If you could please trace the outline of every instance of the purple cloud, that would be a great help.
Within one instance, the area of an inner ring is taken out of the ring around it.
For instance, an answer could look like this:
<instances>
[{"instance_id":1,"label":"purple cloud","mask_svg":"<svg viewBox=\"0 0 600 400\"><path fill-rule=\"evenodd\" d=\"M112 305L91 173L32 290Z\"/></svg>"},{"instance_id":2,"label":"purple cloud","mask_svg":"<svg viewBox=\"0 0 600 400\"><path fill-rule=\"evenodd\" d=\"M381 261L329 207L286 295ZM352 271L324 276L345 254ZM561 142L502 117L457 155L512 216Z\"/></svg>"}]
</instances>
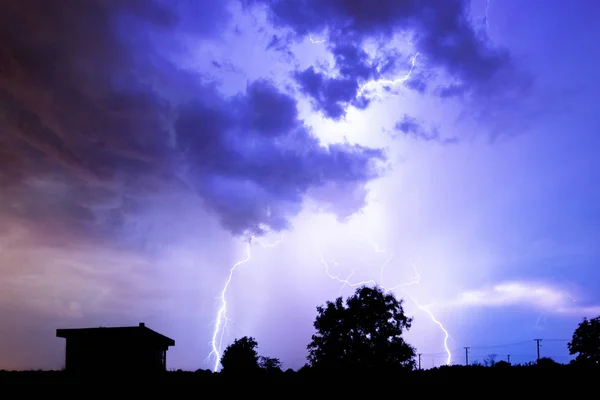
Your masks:
<instances>
[{"instance_id":1,"label":"purple cloud","mask_svg":"<svg viewBox=\"0 0 600 400\"><path fill-rule=\"evenodd\" d=\"M278 230L289 228L289 219L300 211L305 195L312 189L331 184L353 191L380 174L375 161L385 158L380 150L348 145L322 146L298 116L295 100L265 80L250 82L245 92L225 98L199 74L177 68L168 57L180 50L178 34L192 34L201 39L217 35L227 22L228 15L222 3L209 7L211 12L188 12L200 6L187 0L174 3L144 1L105 2L99 1L80 2L64 0L50 7L42 0L31 0L3 6L0 31L5 38L0 49L0 98L4 130L0 135L0 178L3 188L0 210L51 225L121 240L127 224L134 223L136 213L150 208L156 196L167 193L196 193L232 234L262 234L265 229Z\"/></svg>"},{"instance_id":2,"label":"purple cloud","mask_svg":"<svg viewBox=\"0 0 600 400\"><path fill-rule=\"evenodd\" d=\"M395 131L400 132L405 135L420 140L428 142L437 142L443 144L454 144L458 143L458 139L453 137L451 138L443 138L440 133L439 129L436 127L426 128L422 121L408 115L404 114L402 118L398 121L396 123L394 127Z\"/></svg>"},{"instance_id":3,"label":"purple cloud","mask_svg":"<svg viewBox=\"0 0 600 400\"><path fill-rule=\"evenodd\" d=\"M340 77L330 78L310 67L294 75L303 93L311 99L315 108L329 118L336 119L343 117L348 106L367 106L368 102L358 101L360 85L372 79L378 79L385 73L392 73L403 66L396 62L400 56L393 51L376 60L369 60L362 48L367 38L382 42L399 33L409 33L413 38L416 49L430 66L444 71L461 84L450 91L439 88L438 93L442 97L469 95L484 97L496 96L517 90L521 93L530 85L530 79L516 67L508 50L491 46L486 36L474 30L469 13L469 2L462 0L439 1L433 0L389 0L373 2L364 1L313 0L293 1L250 0L246 3L265 6L272 22L276 27L289 29L301 37L316 32L328 32L326 42L334 56ZM420 76L408 87L422 93L428 86L424 76Z\"/></svg>"}]
</instances>

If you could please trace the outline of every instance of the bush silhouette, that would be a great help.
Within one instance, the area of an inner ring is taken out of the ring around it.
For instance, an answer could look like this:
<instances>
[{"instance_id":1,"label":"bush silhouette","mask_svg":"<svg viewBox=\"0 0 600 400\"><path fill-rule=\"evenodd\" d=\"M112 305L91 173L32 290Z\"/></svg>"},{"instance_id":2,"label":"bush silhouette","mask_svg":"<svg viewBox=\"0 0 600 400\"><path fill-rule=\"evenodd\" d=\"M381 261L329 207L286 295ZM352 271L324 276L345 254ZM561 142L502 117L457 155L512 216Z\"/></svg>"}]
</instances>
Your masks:
<instances>
[{"instance_id":1,"label":"bush silhouette","mask_svg":"<svg viewBox=\"0 0 600 400\"><path fill-rule=\"evenodd\" d=\"M586 318L580 323L574 332L571 340L568 344L569 351L571 355L577 355L574 361L575 364L593 366L598 366L600 361L600 316L589 320Z\"/></svg>"},{"instance_id":2,"label":"bush silhouette","mask_svg":"<svg viewBox=\"0 0 600 400\"><path fill-rule=\"evenodd\" d=\"M364 286L359 288L344 303L341 296L333 302L327 302L325 306L317 307L318 314L314 323L316 332L307 348L309 352L308 360L312 368L361 369L414 369L415 349L403 340L402 333L410 328L412 320L403 313L402 300L397 300L393 294L386 293L379 287L371 288Z\"/></svg>"},{"instance_id":3,"label":"bush silhouette","mask_svg":"<svg viewBox=\"0 0 600 400\"><path fill-rule=\"evenodd\" d=\"M543 368L551 368L555 367L560 366L560 364L551 358L547 357L543 357L538 360L537 359L536 365Z\"/></svg>"},{"instance_id":4,"label":"bush silhouette","mask_svg":"<svg viewBox=\"0 0 600 400\"><path fill-rule=\"evenodd\" d=\"M278 358L270 357L260 356L259 360L259 364L260 368L270 373L278 372L282 372L281 367L282 364Z\"/></svg>"},{"instance_id":5,"label":"bush silhouette","mask_svg":"<svg viewBox=\"0 0 600 400\"><path fill-rule=\"evenodd\" d=\"M256 349L259 345L254 338L245 336L243 338L237 339L224 350L221 360L224 373L249 372L259 370L259 357Z\"/></svg>"},{"instance_id":6,"label":"bush silhouette","mask_svg":"<svg viewBox=\"0 0 600 400\"><path fill-rule=\"evenodd\" d=\"M502 360L501 361L495 362L494 365L495 368L507 368L511 367L511 364L509 362Z\"/></svg>"}]
</instances>

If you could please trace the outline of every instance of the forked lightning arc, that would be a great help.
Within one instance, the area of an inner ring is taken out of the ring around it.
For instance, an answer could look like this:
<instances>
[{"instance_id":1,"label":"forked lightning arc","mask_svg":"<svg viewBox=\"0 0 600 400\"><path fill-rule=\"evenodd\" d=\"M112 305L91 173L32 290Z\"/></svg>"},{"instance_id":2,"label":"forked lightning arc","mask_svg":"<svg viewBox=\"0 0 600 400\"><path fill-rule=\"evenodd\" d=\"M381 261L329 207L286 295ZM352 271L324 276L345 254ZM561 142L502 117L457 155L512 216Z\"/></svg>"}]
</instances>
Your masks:
<instances>
[{"instance_id":1,"label":"forked lightning arc","mask_svg":"<svg viewBox=\"0 0 600 400\"><path fill-rule=\"evenodd\" d=\"M373 279L362 281L350 282L350 277L354 274L353 270L345 279L331 273L329 265L321 253L321 263L324 265L327 276L332 279L342 283L339 293L341 294L342 289L346 286L350 287L354 287L366 285L378 285L386 292L390 292L399 290L411 300L418 308L429 316L433 323L440 328L444 335L443 346L447 356L446 365L450 365L452 358L452 354L448 346L449 334L445 327L435 316L432 311L418 302L415 297L405 290L408 287L418 284L421 278L417 268L413 265L415 276L414 280L406 283L402 283L391 287L382 286L384 269L389 265L393 258L391 254L380 267L380 273L379 282ZM376 244L376 252L385 252ZM369 242L374 243L371 239Z\"/></svg>"},{"instance_id":2,"label":"forked lightning arc","mask_svg":"<svg viewBox=\"0 0 600 400\"><path fill-rule=\"evenodd\" d=\"M228 276L219 296L220 306L218 310L212 337L211 344L212 349L207 359L209 359L213 355L215 360L213 370L216 372L219 368L221 356L223 337L227 328L228 317L227 316L227 293L235 272L239 267L251 260L251 245L253 241L259 243L262 247L267 248L274 247L282 241L280 240L273 243L266 243L259 239L251 236L246 243L246 257L238 261L230 268Z\"/></svg>"},{"instance_id":3,"label":"forked lightning arc","mask_svg":"<svg viewBox=\"0 0 600 400\"><path fill-rule=\"evenodd\" d=\"M274 247L281 243L281 239L273 243L266 243L254 237L247 241L246 246L246 256L237 262L230 268L228 276L219 297L220 306L217 313L211 343L211 351L207 359L214 357L213 371L217 372L219 370L222 353L222 348L224 336L227 326L228 319L227 312L227 293L231 284L234 274L237 269L251 260L251 245L253 241L265 248ZM394 259L391 254L380 267L380 273L379 282L374 279L357 282L349 281L352 271L348 277L344 278L334 275L330 271L330 267L321 253L321 262L324 266L326 275L331 279L341 283L340 293L345 286L354 287L366 285L378 285L388 292L400 290L421 310L426 313L435 324L441 329L445 336L443 344L447 357L446 364L450 364L452 355L448 347L449 334L441 322L439 322L430 310L419 303L411 294L404 290L407 287L420 283L420 276L416 268L413 266L416 276L413 281L396 285L388 288L381 285L384 269ZM368 241L375 246L374 251L378 253L385 253L378 244L371 240Z\"/></svg>"}]
</instances>

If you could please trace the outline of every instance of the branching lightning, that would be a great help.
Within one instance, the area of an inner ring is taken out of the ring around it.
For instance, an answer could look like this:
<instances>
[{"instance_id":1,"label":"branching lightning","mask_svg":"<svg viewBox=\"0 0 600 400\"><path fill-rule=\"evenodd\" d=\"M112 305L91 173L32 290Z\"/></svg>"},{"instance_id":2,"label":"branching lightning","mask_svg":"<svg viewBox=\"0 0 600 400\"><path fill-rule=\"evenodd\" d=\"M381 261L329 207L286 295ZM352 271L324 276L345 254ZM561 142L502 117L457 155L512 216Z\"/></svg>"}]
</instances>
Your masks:
<instances>
[{"instance_id":1,"label":"branching lightning","mask_svg":"<svg viewBox=\"0 0 600 400\"><path fill-rule=\"evenodd\" d=\"M438 325L444 334L444 339L443 343L445 351L447 355L446 365L450 365L452 357L451 351L450 351L448 346L449 334L441 322L437 320L433 313L426 307L420 304L409 292L403 291L419 309L425 312L436 325Z\"/></svg>"},{"instance_id":2,"label":"branching lightning","mask_svg":"<svg viewBox=\"0 0 600 400\"><path fill-rule=\"evenodd\" d=\"M208 357L214 356L215 360L213 369L215 373L219 367L221 359L221 353L223 337L225 331L227 327L227 303L226 296L234 274L235 270L242 265L251 260L251 253L250 249L251 241L248 241L246 245L246 257L243 259L235 263L230 269L229 274L220 294L220 308L218 310L211 342L212 350Z\"/></svg>"},{"instance_id":3,"label":"branching lightning","mask_svg":"<svg viewBox=\"0 0 600 400\"><path fill-rule=\"evenodd\" d=\"M544 329L545 326L547 322L547 318L545 314L544 313L540 313L538 317L534 326L534 329Z\"/></svg>"},{"instance_id":4,"label":"branching lightning","mask_svg":"<svg viewBox=\"0 0 600 400\"><path fill-rule=\"evenodd\" d=\"M325 42L324 38L323 40L314 40L311 35L310 33L309 35L309 41L310 39L311 43L316 44L324 43Z\"/></svg>"},{"instance_id":5,"label":"branching lightning","mask_svg":"<svg viewBox=\"0 0 600 400\"><path fill-rule=\"evenodd\" d=\"M259 238L254 237L250 237L246 244L246 257L238 261L230 268L228 277L221 291L219 298L220 305L214 324L214 328L210 345L212 349L207 358L214 357L214 362L213 371L217 372L219 368L221 360L223 339L227 326L228 321L227 312L227 293L233 278L236 269L250 261L252 257L251 250L251 245L253 241L259 244L264 248L271 248L276 246L281 242L281 238L277 241L273 243L266 243Z\"/></svg>"},{"instance_id":6,"label":"branching lightning","mask_svg":"<svg viewBox=\"0 0 600 400\"><path fill-rule=\"evenodd\" d=\"M220 367L224 337L229 319L227 315L228 308L227 295L236 270L240 267L249 262L252 258L251 247L254 241L264 248L272 248L278 245L283 240L281 238L277 241L273 243L267 243L256 237L251 237L246 244L246 256L238 261L230 268L229 273L218 298L220 305L215 320L211 343L210 341L211 351L207 359L214 358L213 371L217 372ZM321 252L320 260L325 269L325 273L329 278L342 284L339 290L340 296L344 287L356 287L366 285L378 285L386 292L391 292L397 290L401 290L416 306L420 310L426 313L435 325L436 323L445 335L443 343L447 356L446 365L451 363L452 355L448 345L449 334L443 325L428 308L422 305L408 292L404 289L419 283L421 278L417 269L413 266L415 277L412 281L395 285L391 287L382 286L384 270L390 264L393 259L392 253L379 268L379 280L372 279L361 281L352 281L350 280L354 273L353 270L345 279L331 272L331 267ZM379 253L387 253L376 242L359 234L355 233L351 236L360 237L373 245L374 252Z\"/></svg>"},{"instance_id":7,"label":"branching lightning","mask_svg":"<svg viewBox=\"0 0 600 400\"><path fill-rule=\"evenodd\" d=\"M420 55L417 52L411 59L411 66L408 72L402 77L398 78L394 80L388 80L382 79L369 81L360 87L358 93L361 94L366 89L370 86L377 85L375 84L382 85L393 86L398 84L403 83L409 80L415 67L417 57Z\"/></svg>"},{"instance_id":8,"label":"branching lightning","mask_svg":"<svg viewBox=\"0 0 600 400\"><path fill-rule=\"evenodd\" d=\"M353 270L345 279L331 273L331 268L321 252L320 256L322 265L324 266L326 275L331 279L343 284L339 291L340 295L343 287L354 287L366 285L378 285L386 292L391 292L397 290L401 290L418 308L429 316L433 323L437 325L444 334L444 339L443 344L447 357L446 364L450 365L452 358L452 354L448 346L449 334L441 322L435 316L430 309L420 304L409 292L405 290L407 287L415 285L419 283L421 278L419 273L415 266L413 266L415 275L415 279L409 282L398 284L392 287L386 287L382 285L383 279L383 273L385 269L392 261L394 255L390 255L380 267L380 273L379 282L373 279L358 281L349 281L354 272ZM375 245L376 252L385 252L373 240L368 240Z\"/></svg>"}]
</instances>

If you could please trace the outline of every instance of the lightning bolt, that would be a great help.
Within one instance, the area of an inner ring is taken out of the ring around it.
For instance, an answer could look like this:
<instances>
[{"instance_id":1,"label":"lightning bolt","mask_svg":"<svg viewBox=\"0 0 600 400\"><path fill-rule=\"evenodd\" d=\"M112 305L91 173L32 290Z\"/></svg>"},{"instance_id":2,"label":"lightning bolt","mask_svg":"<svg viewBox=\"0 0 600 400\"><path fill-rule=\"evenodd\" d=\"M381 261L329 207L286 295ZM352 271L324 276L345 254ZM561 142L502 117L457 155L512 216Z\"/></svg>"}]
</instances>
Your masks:
<instances>
[{"instance_id":1,"label":"lightning bolt","mask_svg":"<svg viewBox=\"0 0 600 400\"><path fill-rule=\"evenodd\" d=\"M486 5L484 17L484 21L486 28L485 27L486 34L488 33L489 29L489 22L488 18L489 14L489 11L491 0L486 0Z\"/></svg>"},{"instance_id":2,"label":"lightning bolt","mask_svg":"<svg viewBox=\"0 0 600 400\"><path fill-rule=\"evenodd\" d=\"M221 352L223 337L225 331L227 327L227 302L226 295L233 278L234 273L237 268L251 260L251 252L250 250L251 240L249 240L246 245L246 257L243 259L238 261L230 268L228 277L224 285L220 294L220 307L218 310L212 337L211 344L212 350L208 357L214 356L215 360L213 371L217 373L221 359Z\"/></svg>"},{"instance_id":3,"label":"lightning bolt","mask_svg":"<svg viewBox=\"0 0 600 400\"><path fill-rule=\"evenodd\" d=\"M310 39L311 43L316 44L324 43L326 41L324 40L314 40L311 35L310 33L309 36L309 41Z\"/></svg>"},{"instance_id":4,"label":"lightning bolt","mask_svg":"<svg viewBox=\"0 0 600 400\"><path fill-rule=\"evenodd\" d=\"M227 324L228 320L227 313L227 293L233 278L235 271L241 266L250 261L252 257L251 250L251 245L253 241L259 244L264 248L272 248L278 245L282 240L282 238L273 243L267 243L256 237L250 237L246 244L246 257L238 261L231 267L226 281L221 291L219 298L220 305L214 324L214 328L210 344L212 349L207 358L208 359L214 356L213 372L217 372L221 362L221 352L224 334L227 329Z\"/></svg>"},{"instance_id":5,"label":"lightning bolt","mask_svg":"<svg viewBox=\"0 0 600 400\"><path fill-rule=\"evenodd\" d=\"M400 83L403 83L409 80L411 76L416 64L416 60L420 53L416 53L411 59L411 66L409 70L406 75L400 78L393 80L386 80L382 79L369 81L360 87L358 93L361 94L366 89L370 86L378 84L382 85L393 86Z\"/></svg>"},{"instance_id":6,"label":"lightning bolt","mask_svg":"<svg viewBox=\"0 0 600 400\"><path fill-rule=\"evenodd\" d=\"M368 242L374 247L374 251L377 253L384 253L387 251L380 247L378 243L377 243L373 240L353 230L350 234L351 237L357 238Z\"/></svg>"},{"instance_id":7,"label":"lightning bolt","mask_svg":"<svg viewBox=\"0 0 600 400\"><path fill-rule=\"evenodd\" d=\"M354 270L345 278L332 274L330 270L330 265L325 259L322 253L320 253L321 262L325 269L325 273L329 278L342 284L339 291L340 295L343 287L354 287L366 285L378 285L387 293L397 290L401 290L418 308L429 316L432 322L438 326L444 335L443 345L447 356L446 365L450 365L452 358L452 354L448 346L449 334L443 324L438 320L430 309L420 304L405 288L418 284L421 278L416 266L412 265L415 275L415 280L405 283L401 283L389 288L382 285L383 279L383 274L385 267L389 265L394 257L391 254L380 267L380 277L379 282L373 279L358 281L350 281L351 276L354 274ZM368 241L375 244L376 251L382 249L373 240Z\"/></svg>"},{"instance_id":8,"label":"lightning bolt","mask_svg":"<svg viewBox=\"0 0 600 400\"><path fill-rule=\"evenodd\" d=\"M449 334L443 325L434 315L428 308L420 304L409 292L403 291L419 309L426 313L435 324L441 329L444 334L444 338L443 343L446 354L447 354L446 365L450 365L452 358L452 354L448 346Z\"/></svg>"},{"instance_id":9,"label":"lightning bolt","mask_svg":"<svg viewBox=\"0 0 600 400\"><path fill-rule=\"evenodd\" d=\"M220 366L224 336L227 326L229 320L227 314L227 294L236 270L248 262L252 259L251 245L254 241L264 248L272 248L281 243L282 237L277 241L273 243L267 243L256 237L250 237L246 244L246 256L238 261L230 268L229 273L218 298L220 305L215 319L212 339L210 343L211 351L207 358L214 357L213 371L217 372ZM444 346L445 350L448 355L446 364L450 365L452 354L448 347L449 334L443 325L428 308L420 304L411 294L403 289L420 283L420 276L415 266L413 266L415 275L415 279L407 283L402 283L388 288L380 285L385 292L391 292L399 289L421 310L427 314L430 318L443 332L445 336L444 341ZM329 278L342 284L339 291L340 295L344 287L354 287L366 285L378 285L377 281L373 279L354 282L349 280L355 272L353 271L345 278L332 274L328 263L322 253L320 253L320 260L325 269L326 274ZM354 232L354 237L362 237L373 245L375 252L380 253L386 252L374 241ZM386 267L390 264L393 259L393 255L391 254L380 267L380 274L379 281L383 282L383 274Z\"/></svg>"},{"instance_id":10,"label":"lightning bolt","mask_svg":"<svg viewBox=\"0 0 600 400\"><path fill-rule=\"evenodd\" d=\"M544 313L540 313L538 317L534 326L534 329L544 329L545 326L547 321L546 315Z\"/></svg>"}]
</instances>

